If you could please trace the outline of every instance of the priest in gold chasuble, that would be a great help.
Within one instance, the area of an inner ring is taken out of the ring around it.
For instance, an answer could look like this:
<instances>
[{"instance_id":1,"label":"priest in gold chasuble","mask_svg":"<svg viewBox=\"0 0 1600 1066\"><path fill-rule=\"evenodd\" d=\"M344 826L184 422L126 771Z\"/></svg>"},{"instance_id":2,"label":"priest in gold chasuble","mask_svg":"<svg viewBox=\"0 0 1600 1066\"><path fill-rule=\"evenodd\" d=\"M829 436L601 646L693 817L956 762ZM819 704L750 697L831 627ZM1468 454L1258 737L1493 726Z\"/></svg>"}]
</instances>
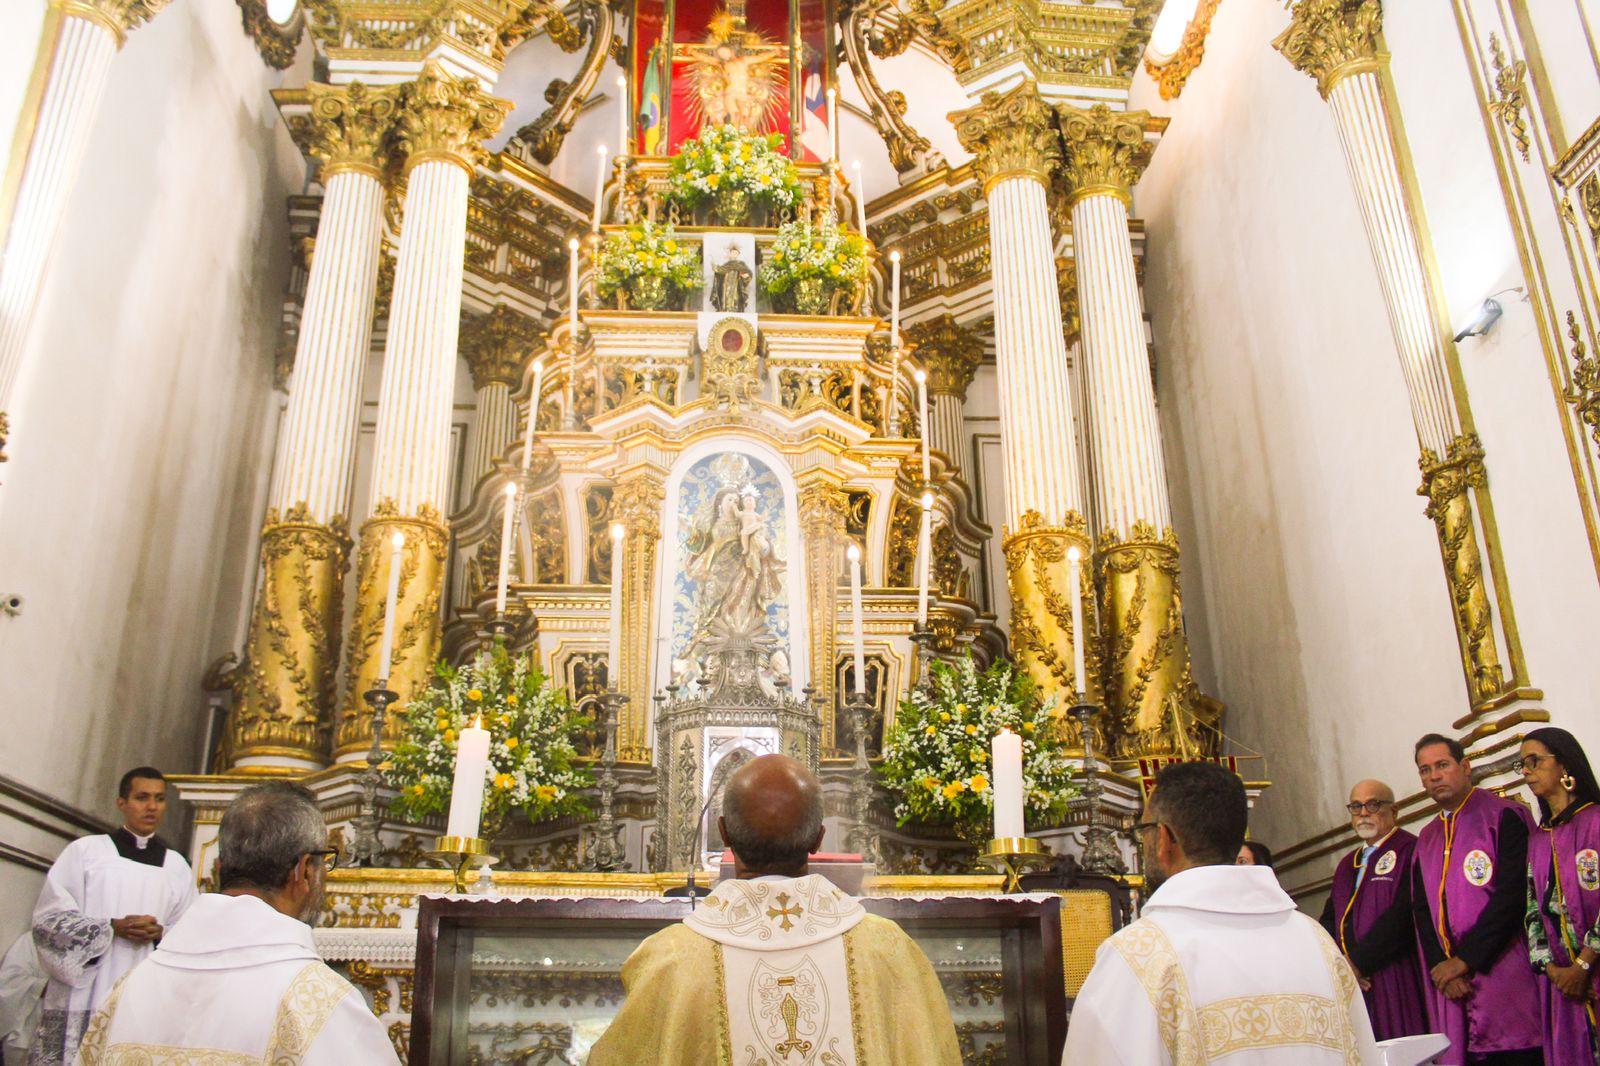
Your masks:
<instances>
[{"instance_id":1,"label":"priest in gold chasuble","mask_svg":"<svg viewBox=\"0 0 1600 1066\"><path fill-rule=\"evenodd\" d=\"M907 934L889 920L866 914L860 903L818 875L805 873L807 854L819 849L823 835L820 786L800 763L778 754L753 759L729 779L719 824L735 858L737 877L719 885L682 924L661 931L643 942L623 967L624 1005L589 1057L591 1066L652 1062L668 1066L835 1066L908 1064L954 1066L961 1061L949 1007L931 964Z\"/></svg>"}]
</instances>

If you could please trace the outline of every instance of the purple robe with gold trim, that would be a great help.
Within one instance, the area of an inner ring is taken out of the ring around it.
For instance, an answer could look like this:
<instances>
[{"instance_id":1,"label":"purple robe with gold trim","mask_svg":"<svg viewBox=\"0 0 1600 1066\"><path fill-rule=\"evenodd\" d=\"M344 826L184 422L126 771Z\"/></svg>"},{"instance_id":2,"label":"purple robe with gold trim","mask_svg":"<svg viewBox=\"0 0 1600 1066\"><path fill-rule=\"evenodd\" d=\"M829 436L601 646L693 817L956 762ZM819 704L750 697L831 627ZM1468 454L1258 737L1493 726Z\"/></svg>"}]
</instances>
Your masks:
<instances>
[{"instance_id":1,"label":"purple robe with gold trim","mask_svg":"<svg viewBox=\"0 0 1600 1066\"><path fill-rule=\"evenodd\" d=\"M1570 966L1575 955L1582 950L1585 933L1593 929L1600 912L1600 806L1589 804L1553 828L1539 827L1530 837L1528 866L1534 895L1544 927L1546 942L1557 966ZM1591 980L1587 1004L1574 1002L1559 992L1547 977L1538 980L1547 1063L1593 1063L1593 1018L1600 1010L1595 983ZM1558 874L1559 898L1568 915L1561 929L1544 905L1552 894L1552 848Z\"/></svg>"},{"instance_id":2,"label":"purple robe with gold trim","mask_svg":"<svg viewBox=\"0 0 1600 1066\"><path fill-rule=\"evenodd\" d=\"M1402 829L1396 829L1378 843L1368 859L1365 875L1361 875L1362 845L1340 860L1335 870L1330 895L1322 917L1323 924L1352 965L1372 983L1364 995L1376 1039L1385 1040L1430 1032L1423 990L1426 979L1420 968L1412 906L1412 862L1417 837Z\"/></svg>"},{"instance_id":3,"label":"purple robe with gold trim","mask_svg":"<svg viewBox=\"0 0 1600 1066\"><path fill-rule=\"evenodd\" d=\"M1427 979L1424 991L1432 1029L1449 1037L1452 1046L1435 1061L1450 1064L1463 1064L1470 1056L1540 1047L1542 1038L1535 978L1527 963L1527 950L1520 912L1525 914L1527 837L1532 821L1525 807L1482 789L1473 789L1455 813L1443 812L1423 826L1415 850L1414 903L1426 977L1431 967L1444 958L1458 958L1467 963L1471 994L1461 1001L1451 1001ZM1522 901L1516 900L1516 881L1522 881Z\"/></svg>"}]
</instances>

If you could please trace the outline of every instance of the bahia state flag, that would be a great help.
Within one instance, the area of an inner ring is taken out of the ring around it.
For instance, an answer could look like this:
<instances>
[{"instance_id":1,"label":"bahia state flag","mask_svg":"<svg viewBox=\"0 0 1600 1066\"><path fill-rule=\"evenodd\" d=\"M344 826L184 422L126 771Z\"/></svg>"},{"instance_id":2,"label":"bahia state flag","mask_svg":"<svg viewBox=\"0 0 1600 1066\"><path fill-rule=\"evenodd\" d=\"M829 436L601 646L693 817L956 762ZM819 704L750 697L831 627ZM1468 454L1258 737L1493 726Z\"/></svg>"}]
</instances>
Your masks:
<instances>
[{"instance_id":1,"label":"bahia state flag","mask_svg":"<svg viewBox=\"0 0 1600 1066\"><path fill-rule=\"evenodd\" d=\"M803 101L800 139L805 161L824 161L829 157L830 143L830 132L827 125L827 103L822 56L813 49L807 49L806 68L803 84Z\"/></svg>"},{"instance_id":2,"label":"bahia state flag","mask_svg":"<svg viewBox=\"0 0 1600 1066\"><path fill-rule=\"evenodd\" d=\"M640 109L637 122L642 128L642 153L648 157L659 154L663 128L663 115L661 87L661 46L659 42L651 51L646 66L645 74L640 96Z\"/></svg>"}]
</instances>

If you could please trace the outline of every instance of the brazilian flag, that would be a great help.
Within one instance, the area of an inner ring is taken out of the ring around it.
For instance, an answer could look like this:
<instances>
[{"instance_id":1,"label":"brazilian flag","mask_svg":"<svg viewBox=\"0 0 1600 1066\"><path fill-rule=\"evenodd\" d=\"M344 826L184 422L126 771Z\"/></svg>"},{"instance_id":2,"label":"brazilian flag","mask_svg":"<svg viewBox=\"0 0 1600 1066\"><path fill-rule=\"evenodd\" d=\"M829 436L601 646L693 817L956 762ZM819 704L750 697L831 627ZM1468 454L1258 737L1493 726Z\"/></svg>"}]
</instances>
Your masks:
<instances>
[{"instance_id":1,"label":"brazilian flag","mask_svg":"<svg viewBox=\"0 0 1600 1066\"><path fill-rule=\"evenodd\" d=\"M639 121L643 128L643 155L653 156L658 154L663 132L663 117L661 75L661 45L659 41L652 49L646 67L640 102Z\"/></svg>"}]
</instances>

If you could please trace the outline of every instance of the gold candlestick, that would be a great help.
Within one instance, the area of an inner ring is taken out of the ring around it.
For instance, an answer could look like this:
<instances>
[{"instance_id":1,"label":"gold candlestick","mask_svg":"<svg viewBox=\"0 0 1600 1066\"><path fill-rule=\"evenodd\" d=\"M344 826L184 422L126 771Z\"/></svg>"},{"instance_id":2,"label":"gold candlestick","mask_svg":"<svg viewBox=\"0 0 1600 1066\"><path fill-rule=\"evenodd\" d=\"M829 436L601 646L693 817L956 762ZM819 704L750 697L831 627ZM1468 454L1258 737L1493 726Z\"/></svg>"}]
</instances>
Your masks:
<instances>
[{"instance_id":1,"label":"gold candlestick","mask_svg":"<svg viewBox=\"0 0 1600 1066\"><path fill-rule=\"evenodd\" d=\"M1020 892L1020 876L1036 869L1046 869L1051 863L1053 856L1038 840L1027 837L993 838L979 857L980 861L1003 873L1005 877L1002 891L1007 894Z\"/></svg>"},{"instance_id":2,"label":"gold candlestick","mask_svg":"<svg viewBox=\"0 0 1600 1066\"><path fill-rule=\"evenodd\" d=\"M437 838L430 854L446 861L452 871L454 890L457 894L465 894L467 890L467 874L469 870L492 864L497 861L497 857L489 853L487 841L477 838L444 835Z\"/></svg>"}]
</instances>

